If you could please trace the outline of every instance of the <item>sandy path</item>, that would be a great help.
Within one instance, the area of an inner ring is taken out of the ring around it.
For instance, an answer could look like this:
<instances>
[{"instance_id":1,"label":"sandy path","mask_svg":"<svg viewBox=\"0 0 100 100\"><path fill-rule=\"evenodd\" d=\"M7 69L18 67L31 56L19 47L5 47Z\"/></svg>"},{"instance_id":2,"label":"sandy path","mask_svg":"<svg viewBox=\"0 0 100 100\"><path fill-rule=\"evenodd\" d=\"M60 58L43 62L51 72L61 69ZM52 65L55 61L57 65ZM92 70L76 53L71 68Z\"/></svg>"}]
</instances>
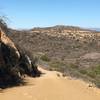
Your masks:
<instances>
[{"instance_id":1,"label":"sandy path","mask_svg":"<svg viewBox=\"0 0 100 100\"><path fill-rule=\"evenodd\" d=\"M100 100L100 90L92 87L88 87L88 84L80 80L77 80L71 79L67 77L68 78L63 78L62 76L58 77L57 74L59 72L52 72L41 69L43 73L44 72L45 73L42 77L38 78L27 78L27 79L29 83L28 85L20 87L16 87L8 89L7 89L4 91L0 93L0 100Z\"/></svg>"}]
</instances>

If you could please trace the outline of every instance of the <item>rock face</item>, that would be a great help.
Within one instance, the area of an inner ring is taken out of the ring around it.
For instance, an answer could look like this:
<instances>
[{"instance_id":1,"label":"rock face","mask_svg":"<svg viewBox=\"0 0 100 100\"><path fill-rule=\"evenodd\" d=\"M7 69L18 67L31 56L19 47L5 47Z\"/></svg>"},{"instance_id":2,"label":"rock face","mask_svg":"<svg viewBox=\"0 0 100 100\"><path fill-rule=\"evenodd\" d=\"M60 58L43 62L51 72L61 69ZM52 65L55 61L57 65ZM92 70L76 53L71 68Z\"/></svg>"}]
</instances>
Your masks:
<instances>
[{"instance_id":1,"label":"rock face","mask_svg":"<svg viewBox=\"0 0 100 100\"><path fill-rule=\"evenodd\" d=\"M10 58L7 57L12 57L14 57L12 59L16 59L17 61L20 57L20 54L18 50L15 46L14 44L6 35L2 30L1 28L0 31L0 42L1 50L0 48L1 54L0 55L2 60L3 58L2 62L5 58L5 61L3 61L7 64L6 58L7 59L8 58L10 61ZM17 63L17 62L16 61L16 63Z\"/></svg>"},{"instance_id":2,"label":"rock face","mask_svg":"<svg viewBox=\"0 0 100 100\"><path fill-rule=\"evenodd\" d=\"M16 48L15 44L12 42L2 30L0 27L0 87L2 87L3 85L3 87L7 85L7 86L12 84L19 83L22 78L21 76L25 74L26 74L32 77L40 76L40 72L37 68L37 67L34 62L32 58L30 58L28 54L25 54L27 53L20 50L21 49Z\"/></svg>"}]
</instances>

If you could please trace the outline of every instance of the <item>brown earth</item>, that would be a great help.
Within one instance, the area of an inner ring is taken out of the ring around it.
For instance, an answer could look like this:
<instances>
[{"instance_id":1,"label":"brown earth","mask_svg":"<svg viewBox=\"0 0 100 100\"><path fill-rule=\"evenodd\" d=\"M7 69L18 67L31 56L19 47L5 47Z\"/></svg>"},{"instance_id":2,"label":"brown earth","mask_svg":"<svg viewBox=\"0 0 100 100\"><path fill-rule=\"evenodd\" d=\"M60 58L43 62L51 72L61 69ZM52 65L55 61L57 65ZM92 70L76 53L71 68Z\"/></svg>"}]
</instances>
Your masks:
<instances>
[{"instance_id":1,"label":"brown earth","mask_svg":"<svg viewBox=\"0 0 100 100\"><path fill-rule=\"evenodd\" d=\"M94 87L90 87L88 86L89 84L84 82L81 80L76 80L69 77L62 77L61 73L54 71L47 71L43 69L40 68L40 69L44 74L43 73L42 77L38 78L26 78L26 81L28 81L28 84L25 86L16 87L7 89L0 92L0 99L3 100L100 100L100 90Z\"/></svg>"}]
</instances>

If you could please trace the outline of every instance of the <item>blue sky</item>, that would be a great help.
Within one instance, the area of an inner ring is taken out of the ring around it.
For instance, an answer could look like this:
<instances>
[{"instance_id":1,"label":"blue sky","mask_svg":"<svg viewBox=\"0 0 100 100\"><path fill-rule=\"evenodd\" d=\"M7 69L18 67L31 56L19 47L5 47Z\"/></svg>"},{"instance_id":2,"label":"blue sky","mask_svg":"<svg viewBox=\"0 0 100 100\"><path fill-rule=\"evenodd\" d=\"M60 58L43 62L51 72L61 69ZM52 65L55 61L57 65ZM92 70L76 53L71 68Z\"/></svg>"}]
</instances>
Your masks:
<instances>
[{"instance_id":1,"label":"blue sky","mask_svg":"<svg viewBox=\"0 0 100 100\"><path fill-rule=\"evenodd\" d=\"M8 21L8 25L13 28L24 28L41 27L49 26L60 25L69 25L85 27L95 27L100 28L100 0L0 0L0 15L5 15L7 16L9 20Z\"/></svg>"}]
</instances>

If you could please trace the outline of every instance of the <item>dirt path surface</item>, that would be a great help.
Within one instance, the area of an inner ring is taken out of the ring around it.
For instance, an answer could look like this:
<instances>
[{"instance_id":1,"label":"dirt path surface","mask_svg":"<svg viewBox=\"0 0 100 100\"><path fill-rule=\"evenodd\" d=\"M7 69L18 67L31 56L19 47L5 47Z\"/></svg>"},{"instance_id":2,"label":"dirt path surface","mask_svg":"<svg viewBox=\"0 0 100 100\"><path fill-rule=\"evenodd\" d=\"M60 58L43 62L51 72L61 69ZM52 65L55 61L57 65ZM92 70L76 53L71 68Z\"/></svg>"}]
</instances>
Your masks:
<instances>
[{"instance_id":1,"label":"dirt path surface","mask_svg":"<svg viewBox=\"0 0 100 100\"><path fill-rule=\"evenodd\" d=\"M96 88L92 87L88 87L88 83L86 83L80 80L76 80L68 77L62 77L61 73L60 73L53 71L47 71L40 68L44 74L43 73L42 77L38 78L27 78L28 84L25 86L10 88L5 90L1 92L0 93L0 100L100 100L100 90Z\"/></svg>"}]
</instances>

